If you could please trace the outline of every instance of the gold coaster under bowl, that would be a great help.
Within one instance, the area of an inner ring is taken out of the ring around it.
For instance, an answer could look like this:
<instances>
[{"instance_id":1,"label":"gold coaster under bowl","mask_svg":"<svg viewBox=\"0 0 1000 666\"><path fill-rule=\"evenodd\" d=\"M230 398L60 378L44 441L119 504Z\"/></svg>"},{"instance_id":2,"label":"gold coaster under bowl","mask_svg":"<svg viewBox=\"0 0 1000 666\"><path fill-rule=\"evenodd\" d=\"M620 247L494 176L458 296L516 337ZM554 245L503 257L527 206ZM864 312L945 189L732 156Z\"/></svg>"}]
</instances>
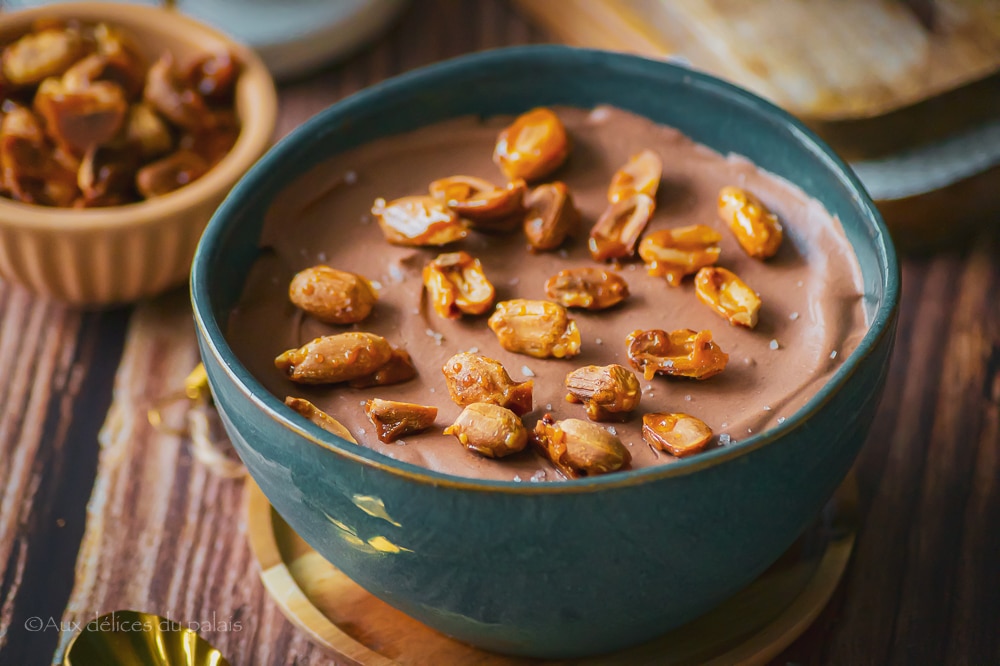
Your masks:
<instances>
[{"instance_id":1,"label":"gold coaster under bowl","mask_svg":"<svg viewBox=\"0 0 1000 666\"><path fill-rule=\"evenodd\" d=\"M651 642L618 653L560 664L615 666L695 664L722 666L732 664L763 664L779 654L808 628L830 599L845 570L855 539L857 524L857 485L850 474L818 517L778 561L748 587L706 615ZM434 663L455 665L514 666L543 663L535 660L493 654L462 644L429 628L369 594L310 547L280 517L257 486L248 479L245 498L249 542L259 565L264 586L289 620L314 641L348 663L370 666L408 665Z\"/></svg>"}]
</instances>

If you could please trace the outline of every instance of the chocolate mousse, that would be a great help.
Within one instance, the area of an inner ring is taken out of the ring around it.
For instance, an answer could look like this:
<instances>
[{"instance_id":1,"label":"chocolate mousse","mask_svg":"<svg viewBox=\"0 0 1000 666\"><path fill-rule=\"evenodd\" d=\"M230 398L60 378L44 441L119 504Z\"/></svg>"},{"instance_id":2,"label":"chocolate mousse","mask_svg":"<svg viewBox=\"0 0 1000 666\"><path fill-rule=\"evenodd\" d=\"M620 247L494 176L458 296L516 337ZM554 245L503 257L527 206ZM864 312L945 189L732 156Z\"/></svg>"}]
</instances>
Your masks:
<instances>
[{"instance_id":1,"label":"chocolate mousse","mask_svg":"<svg viewBox=\"0 0 1000 666\"><path fill-rule=\"evenodd\" d=\"M671 128L616 108L552 108L518 117L461 118L375 141L333 157L302 175L277 196L266 215L260 253L228 322L227 338L240 361L275 397L304 400L342 424L359 443L392 458L457 476L534 482L666 464L706 448L731 445L787 420L815 394L856 347L866 331L860 266L838 220L796 187L737 156L722 156ZM546 152L528 164L516 152L539 133L532 122L552 123L553 116L563 126L540 136ZM392 427L370 416L374 405L382 405Z\"/></svg>"}]
</instances>

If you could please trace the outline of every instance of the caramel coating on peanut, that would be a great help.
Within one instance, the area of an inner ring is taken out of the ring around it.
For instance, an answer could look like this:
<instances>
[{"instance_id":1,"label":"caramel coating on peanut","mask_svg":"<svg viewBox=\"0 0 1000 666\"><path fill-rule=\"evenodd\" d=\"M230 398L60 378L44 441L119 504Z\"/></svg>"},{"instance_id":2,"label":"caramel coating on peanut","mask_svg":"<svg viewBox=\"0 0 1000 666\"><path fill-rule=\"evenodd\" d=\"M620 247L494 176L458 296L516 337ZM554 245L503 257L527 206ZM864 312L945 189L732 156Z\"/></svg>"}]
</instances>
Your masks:
<instances>
[{"instance_id":1,"label":"caramel coating on peanut","mask_svg":"<svg viewBox=\"0 0 1000 666\"><path fill-rule=\"evenodd\" d=\"M294 305L321 321L332 324L349 324L361 322L368 317L378 299L377 293L369 281L361 275L335 269L325 265L318 265L303 270L295 275L289 284L289 299Z\"/></svg>"},{"instance_id":2,"label":"caramel coating on peanut","mask_svg":"<svg viewBox=\"0 0 1000 666\"><path fill-rule=\"evenodd\" d=\"M145 165L136 172L135 179L136 188L144 198L150 198L163 195L178 189L188 182L195 180L209 171L210 166L200 155L188 150L178 150L160 159Z\"/></svg>"},{"instance_id":3,"label":"caramel coating on peanut","mask_svg":"<svg viewBox=\"0 0 1000 666\"><path fill-rule=\"evenodd\" d=\"M568 391L567 401L584 404L589 419L596 421L604 421L622 418L637 407L642 396L640 385L633 372L620 365L614 364L606 366L589 365L579 368L568 374L565 379L565 384Z\"/></svg>"},{"instance_id":4,"label":"caramel coating on peanut","mask_svg":"<svg viewBox=\"0 0 1000 666\"><path fill-rule=\"evenodd\" d=\"M371 212L377 219L384 236L389 243L406 246L441 246L464 239L469 234L458 216L440 200L427 195L402 197L387 203L382 197L375 200Z\"/></svg>"},{"instance_id":5,"label":"caramel coating on peanut","mask_svg":"<svg viewBox=\"0 0 1000 666\"><path fill-rule=\"evenodd\" d=\"M143 159L151 159L162 155L170 151L173 140L167 125L153 109L150 105L141 102L131 105L125 125L125 133L128 143L138 146Z\"/></svg>"},{"instance_id":6,"label":"caramel coating on peanut","mask_svg":"<svg viewBox=\"0 0 1000 666\"><path fill-rule=\"evenodd\" d=\"M566 185L560 181L536 186L524 200L528 209L523 222L524 232L532 251L542 251L553 250L562 245L566 238L579 224L580 214Z\"/></svg>"},{"instance_id":7,"label":"caramel coating on peanut","mask_svg":"<svg viewBox=\"0 0 1000 666\"><path fill-rule=\"evenodd\" d=\"M761 303L759 295L731 271L720 267L707 267L699 270L695 278L696 295L699 299L732 324L752 329L756 326Z\"/></svg>"},{"instance_id":8,"label":"caramel coating on peanut","mask_svg":"<svg viewBox=\"0 0 1000 666\"><path fill-rule=\"evenodd\" d=\"M521 299L499 302L487 323L504 349L538 358L568 358L578 354L581 346L581 336L575 321L569 318L567 311L562 305L545 301Z\"/></svg>"},{"instance_id":9,"label":"caramel coating on peanut","mask_svg":"<svg viewBox=\"0 0 1000 666\"><path fill-rule=\"evenodd\" d=\"M532 411L533 379L522 382L513 381L501 363L481 355L469 352L461 352L451 357L442 367L450 398L457 404L464 407L474 403L491 403L510 409L518 416Z\"/></svg>"},{"instance_id":10,"label":"caramel coating on peanut","mask_svg":"<svg viewBox=\"0 0 1000 666\"><path fill-rule=\"evenodd\" d=\"M44 135L41 120L27 108L16 106L7 111L0 122L0 194L7 190L12 197L23 202L69 206L77 195L77 174L55 159Z\"/></svg>"},{"instance_id":11,"label":"caramel coating on peanut","mask_svg":"<svg viewBox=\"0 0 1000 666\"><path fill-rule=\"evenodd\" d=\"M158 60L150 67L143 92L143 100L149 104L162 116L178 126L193 131L201 130L211 123L208 108L203 97L188 86L187 82L182 80L175 67L174 58L170 52L164 52Z\"/></svg>"},{"instance_id":12,"label":"caramel coating on peanut","mask_svg":"<svg viewBox=\"0 0 1000 666\"><path fill-rule=\"evenodd\" d=\"M630 296L627 282L619 274L597 267L581 267L563 270L547 280L545 287L547 296L567 308L580 308L590 310L603 310L614 306Z\"/></svg>"},{"instance_id":13,"label":"caramel coating on peanut","mask_svg":"<svg viewBox=\"0 0 1000 666\"><path fill-rule=\"evenodd\" d=\"M22 86L37 84L48 78L61 75L85 53L85 46L81 36L77 31L53 27L24 35L3 49L2 60L2 68L3 78L11 84Z\"/></svg>"},{"instance_id":14,"label":"caramel coating on peanut","mask_svg":"<svg viewBox=\"0 0 1000 666\"><path fill-rule=\"evenodd\" d=\"M321 384L345 382L371 374L391 360L392 347L382 336L363 332L350 332L317 338L299 348L287 350L275 359L275 366L286 373L291 381L308 384Z\"/></svg>"},{"instance_id":15,"label":"caramel coating on peanut","mask_svg":"<svg viewBox=\"0 0 1000 666\"><path fill-rule=\"evenodd\" d=\"M636 193L609 206L594 225L590 233L588 245L592 258L596 261L602 261L629 258L634 255L637 244L655 209L654 198L642 193Z\"/></svg>"},{"instance_id":16,"label":"caramel coating on peanut","mask_svg":"<svg viewBox=\"0 0 1000 666\"><path fill-rule=\"evenodd\" d=\"M641 241L638 251L647 268L648 274L652 276L664 276L670 286L680 286L684 276L697 272L700 268L714 264L722 253L718 244L722 239L722 235L710 227L700 224L677 228L660 230L648 235Z\"/></svg>"},{"instance_id":17,"label":"caramel coating on peanut","mask_svg":"<svg viewBox=\"0 0 1000 666\"><path fill-rule=\"evenodd\" d=\"M711 331L705 330L699 332L689 329L681 329L669 332L657 329L633 331L626 339L627 351L631 366L643 373L645 380L650 380L657 374L692 378L702 380L713 376L723 371L728 361L728 356L712 339Z\"/></svg>"},{"instance_id":18,"label":"caramel coating on peanut","mask_svg":"<svg viewBox=\"0 0 1000 666\"><path fill-rule=\"evenodd\" d=\"M97 81L80 90L69 90L60 79L51 78L43 81L35 95L34 108L45 121L47 133L57 144L73 154L81 155L94 145L105 144L112 140L123 126L128 108L128 102L120 86L106 81Z\"/></svg>"},{"instance_id":19,"label":"caramel coating on peanut","mask_svg":"<svg viewBox=\"0 0 1000 666\"><path fill-rule=\"evenodd\" d=\"M431 196L444 202L450 209L463 218L469 220L473 227L486 230L506 229L512 226L507 220L524 211L522 204L527 188L525 181L518 179L501 188L486 180L469 176L453 176L433 181L429 186L429 192Z\"/></svg>"},{"instance_id":20,"label":"caramel coating on peanut","mask_svg":"<svg viewBox=\"0 0 1000 666\"><path fill-rule=\"evenodd\" d=\"M541 179L548 175L562 164L568 156L570 148L569 138L561 121L555 113L549 109L541 107L529 111L519 116L507 127L500 132L494 149L493 160L509 180L522 179L529 182Z\"/></svg>"},{"instance_id":21,"label":"caramel coating on peanut","mask_svg":"<svg viewBox=\"0 0 1000 666\"><path fill-rule=\"evenodd\" d=\"M523 450L527 446L528 434L521 420L513 411L492 403L477 402L468 405L452 425L444 430L444 434L455 436L461 444L470 450L489 458L501 458Z\"/></svg>"},{"instance_id":22,"label":"caramel coating on peanut","mask_svg":"<svg viewBox=\"0 0 1000 666\"><path fill-rule=\"evenodd\" d=\"M370 374L351 380L348 385L353 388L364 388L402 383L410 380L417 376L417 371L408 352L398 348L393 348L389 361Z\"/></svg>"},{"instance_id":23,"label":"caramel coating on peanut","mask_svg":"<svg viewBox=\"0 0 1000 666\"><path fill-rule=\"evenodd\" d=\"M551 416L547 414L535 425L534 440L538 447L562 473L571 478L609 473L620 470L631 462L631 454L617 437L595 423L578 419L553 420Z\"/></svg>"},{"instance_id":24,"label":"caramel coating on peanut","mask_svg":"<svg viewBox=\"0 0 1000 666\"><path fill-rule=\"evenodd\" d=\"M713 436L711 428L698 418L682 413L651 413L643 416L643 438L653 448L667 452L676 457L683 457L699 452L704 449Z\"/></svg>"},{"instance_id":25,"label":"caramel coating on peanut","mask_svg":"<svg viewBox=\"0 0 1000 666\"><path fill-rule=\"evenodd\" d=\"M742 248L749 256L759 259L766 259L775 255L780 247L783 237L783 228L776 216L772 213L752 194L740 188L727 186L720 191L718 204L720 216L733 232Z\"/></svg>"},{"instance_id":26,"label":"caramel coating on peanut","mask_svg":"<svg viewBox=\"0 0 1000 666\"><path fill-rule=\"evenodd\" d=\"M432 426L437 416L438 411L436 407L404 402L385 400L377 398L366 400L364 407L365 414L373 424L378 439L384 443L390 443L408 435L422 431Z\"/></svg>"},{"instance_id":27,"label":"caramel coating on peanut","mask_svg":"<svg viewBox=\"0 0 1000 666\"><path fill-rule=\"evenodd\" d=\"M609 203L613 204L639 193L644 194L654 199L658 188L662 173L662 162L659 156L651 150L644 150L630 158L629 162L616 172L612 179L608 192Z\"/></svg>"},{"instance_id":28,"label":"caramel coating on peanut","mask_svg":"<svg viewBox=\"0 0 1000 666\"><path fill-rule=\"evenodd\" d=\"M457 319L464 314L477 315L485 313L493 305L495 289L485 275L480 261L464 251L440 254L423 268L422 278L433 308L439 316L450 319Z\"/></svg>"},{"instance_id":29,"label":"caramel coating on peanut","mask_svg":"<svg viewBox=\"0 0 1000 666\"><path fill-rule=\"evenodd\" d=\"M287 396L284 401L286 405L290 407L298 413L325 430L334 434L350 442L357 444L357 442L347 428L341 423L306 399L291 396Z\"/></svg>"}]
</instances>

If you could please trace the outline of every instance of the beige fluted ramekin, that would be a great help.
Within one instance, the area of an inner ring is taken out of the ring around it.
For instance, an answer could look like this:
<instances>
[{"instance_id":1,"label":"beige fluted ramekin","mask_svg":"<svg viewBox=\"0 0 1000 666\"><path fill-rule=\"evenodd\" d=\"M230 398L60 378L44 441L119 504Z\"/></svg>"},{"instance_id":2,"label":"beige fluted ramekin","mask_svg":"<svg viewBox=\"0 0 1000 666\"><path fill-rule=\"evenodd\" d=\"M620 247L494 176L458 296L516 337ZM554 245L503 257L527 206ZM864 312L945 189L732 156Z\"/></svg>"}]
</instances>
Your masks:
<instances>
[{"instance_id":1,"label":"beige fluted ramekin","mask_svg":"<svg viewBox=\"0 0 1000 666\"><path fill-rule=\"evenodd\" d=\"M92 2L51 5L0 15L0 43L6 43L29 30L33 21L40 18L74 18L84 22L104 21L125 29L151 60L168 48L180 63L187 63L199 54L218 49L229 48L244 64L236 91L236 105L242 130L231 152L201 178L167 195L124 206L80 210L28 205L0 197L0 278L21 284L36 293L84 306L105 306L155 295L186 280L199 237L212 214L238 179L267 150L276 123L277 99L273 81L264 64L250 49L200 23L175 12L148 6Z\"/></svg>"}]
</instances>

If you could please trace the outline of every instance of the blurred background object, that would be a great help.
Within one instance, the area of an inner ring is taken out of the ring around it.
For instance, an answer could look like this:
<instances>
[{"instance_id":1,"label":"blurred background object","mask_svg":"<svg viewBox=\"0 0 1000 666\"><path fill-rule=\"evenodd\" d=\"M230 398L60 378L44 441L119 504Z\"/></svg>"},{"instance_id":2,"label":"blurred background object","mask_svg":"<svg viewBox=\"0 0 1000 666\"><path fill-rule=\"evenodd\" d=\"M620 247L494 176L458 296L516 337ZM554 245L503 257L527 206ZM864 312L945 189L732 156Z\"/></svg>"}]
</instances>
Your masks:
<instances>
[{"instance_id":1,"label":"blurred background object","mask_svg":"<svg viewBox=\"0 0 1000 666\"><path fill-rule=\"evenodd\" d=\"M850 162L878 204L901 249L927 249L960 242L1000 210L1000 0L760 0L750 3L734 0L513 0L516 5L559 40L581 46L636 52L651 57L669 57L726 79L766 97L802 119ZM172 4L177 10L217 27L254 48L279 80L297 78L345 56L379 36L408 3L401 0L117 0L143 4ZM0 8L13 9L46 4L55 0L0 0Z\"/></svg>"},{"instance_id":2,"label":"blurred background object","mask_svg":"<svg viewBox=\"0 0 1000 666\"><path fill-rule=\"evenodd\" d=\"M185 282L202 229L233 185L270 145L279 104L272 76L255 52L215 29L179 13L141 4L89 2L53 4L0 14L0 44L4 45L4 77L14 71L17 83L4 87L4 139L4 183L12 182L11 198L0 197L0 279L22 284L34 293L89 307L103 307L149 297ZM51 44L83 42L89 30L108 55L79 59L73 50L59 60L37 45L36 20L54 25L45 31ZM121 85L112 81L88 81L95 64L120 73ZM141 86L144 102L127 106L126 86L137 97ZM30 134L18 136L13 120L32 128ZM25 157L8 150L12 146L26 146ZM112 145L123 127L127 138L119 145ZM58 120L41 129L41 115ZM39 102L45 102L38 117L23 104L39 109ZM210 104L199 90L218 98ZM193 71L197 79L185 80Z\"/></svg>"},{"instance_id":3,"label":"blurred background object","mask_svg":"<svg viewBox=\"0 0 1000 666\"><path fill-rule=\"evenodd\" d=\"M517 4L559 38L575 45L637 52L652 57L672 57L754 91L800 117L852 163L890 224L898 244L906 248L932 247L960 238L1000 210L1000 1L980 0L760 0L750 3L734 0L518 0ZM942 215L952 223L941 226Z\"/></svg>"},{"instance_id":4,"label":"blurred background object","mask_svg":"<svg viewBox=\"0 0 1000 666\"><path fill-rule=\"evenodd\" d=\"M120 0L135 4L161 5L172 4L177 10L217 28L255 49L276 78L297 77L350 53L376 36L395 18L406 4L404 0L174 0ZM0 7L11 10L48 4L57 0L0 0Z\"/></svg>"}]
</instances>

